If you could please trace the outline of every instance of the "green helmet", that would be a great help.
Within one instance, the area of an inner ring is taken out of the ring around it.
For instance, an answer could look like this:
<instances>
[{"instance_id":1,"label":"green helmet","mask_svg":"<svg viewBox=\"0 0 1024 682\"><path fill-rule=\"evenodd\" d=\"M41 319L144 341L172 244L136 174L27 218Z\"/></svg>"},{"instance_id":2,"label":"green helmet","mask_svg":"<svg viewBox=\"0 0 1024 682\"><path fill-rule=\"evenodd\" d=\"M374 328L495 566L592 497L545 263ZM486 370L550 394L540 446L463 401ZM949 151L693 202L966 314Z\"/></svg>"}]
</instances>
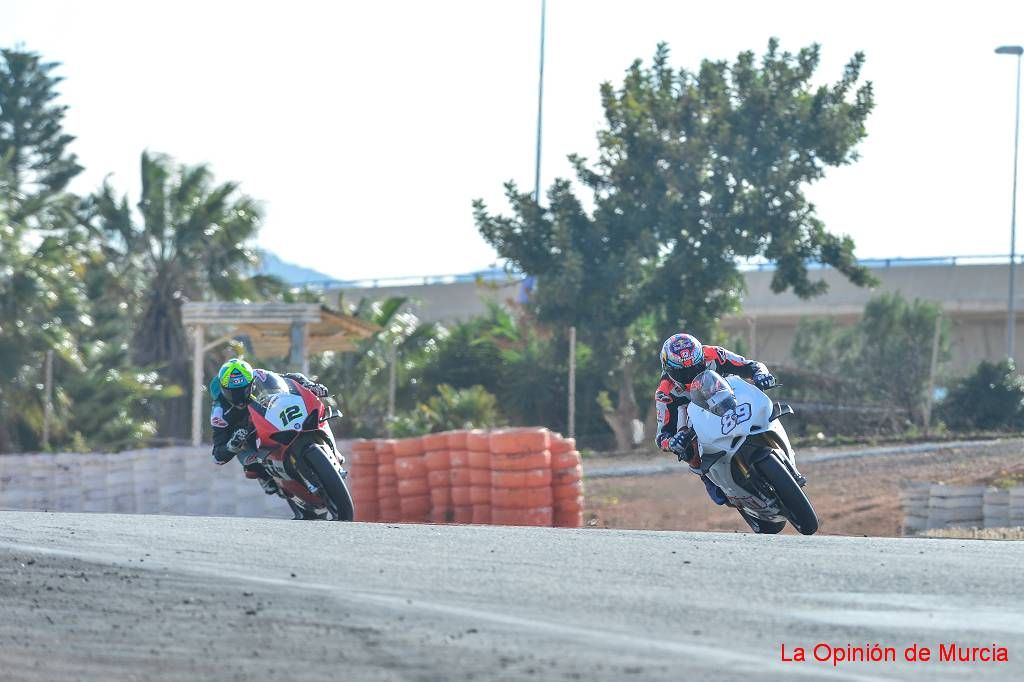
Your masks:
<instances>
[{"instance_id":1,"label":"green helmet","mask_svg":"<svg viewBox=\"0 0 1024 682\"><path fill-rule=\"evenodd\" d=\"M253 369L247 362L239 358L231 358L222 365L218 373L217 381L225 398L234 406L243 406L247 404L252 393Z\"/></svg>"}]
</instances>

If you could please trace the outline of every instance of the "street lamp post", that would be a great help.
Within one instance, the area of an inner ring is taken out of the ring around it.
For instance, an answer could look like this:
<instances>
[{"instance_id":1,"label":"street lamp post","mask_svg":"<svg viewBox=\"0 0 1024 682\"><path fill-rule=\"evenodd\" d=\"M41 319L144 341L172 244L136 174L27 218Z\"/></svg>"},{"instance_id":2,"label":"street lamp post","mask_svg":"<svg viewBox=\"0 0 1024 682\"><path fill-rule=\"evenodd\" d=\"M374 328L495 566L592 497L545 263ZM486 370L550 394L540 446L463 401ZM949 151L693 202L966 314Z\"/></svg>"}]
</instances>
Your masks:
<instances>
[{"instance_id":1,"label":"street lamp post","mask_svg":"<svg viewBox=\"0 0 1024 682\"><path fill-rule=\"evenodd\" d=\"M1001 46L995 49L996 54L1008 54L1017 56L1017 78L1016 83L1013 179L1011 219L1011 240L1009 272L1008 330L1007 335L1007 358L1013 362L1015 349L1015 309L1014 305L1015 285L1015 231L1019 134L1020 108L1020 84L1021 56L1024 51L1024 47L1017 45L1011 46Z\"/></svg>"}]
</instances>

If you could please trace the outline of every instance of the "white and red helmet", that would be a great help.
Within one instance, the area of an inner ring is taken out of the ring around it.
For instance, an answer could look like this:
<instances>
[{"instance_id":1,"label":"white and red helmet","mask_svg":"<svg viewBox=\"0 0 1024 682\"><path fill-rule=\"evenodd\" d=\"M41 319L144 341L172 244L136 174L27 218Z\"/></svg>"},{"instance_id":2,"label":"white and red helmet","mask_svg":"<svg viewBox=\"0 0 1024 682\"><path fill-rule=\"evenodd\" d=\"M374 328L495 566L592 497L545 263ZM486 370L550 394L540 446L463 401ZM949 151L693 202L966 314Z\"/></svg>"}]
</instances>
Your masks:
<instances>
[{"instance_id":1,"label":"white and red helmet","mask_svg":"<svg viewBox=\"0 0 1024 682\"><path fill-rule=\"evenodd\" d=\"M664 342L661 352L661 363L663 371L674 381L682 386L690 384L698 374L706 369L704 349L701 343L692 335L681 333L670 337Z\"/></svg>"}]
</instances>

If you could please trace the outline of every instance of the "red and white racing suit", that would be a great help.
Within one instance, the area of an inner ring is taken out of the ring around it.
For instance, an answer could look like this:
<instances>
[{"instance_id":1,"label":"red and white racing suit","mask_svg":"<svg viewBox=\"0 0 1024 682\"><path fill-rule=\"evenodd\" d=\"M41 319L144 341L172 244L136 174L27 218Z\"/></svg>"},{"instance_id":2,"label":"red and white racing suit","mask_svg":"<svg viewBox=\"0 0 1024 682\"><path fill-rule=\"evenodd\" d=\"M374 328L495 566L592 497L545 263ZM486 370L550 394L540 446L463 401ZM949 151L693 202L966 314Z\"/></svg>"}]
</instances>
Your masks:
<instances>
[{"instance_id":1,"label":"red and white racing suit","mask_svg":"<svg viewBox=\"0 0 1024 682\"><path fill-rule=\"evenodd\" d=\"M689 427L687 407L691 401L690 392L695 385L682 386L663 372L655 394L657 414L659 423L659 430L655 437L656 446L663 451L669 451L668 442L676 433ZM734 375L749 379L757 373L767 373L767 369L763 363L749 360L720 346L704 345L703 351L706 368L714 371L723 376ZM699 463L695 441L690 461L691 467L696 467Z\"/></svg>"}]
</instances>

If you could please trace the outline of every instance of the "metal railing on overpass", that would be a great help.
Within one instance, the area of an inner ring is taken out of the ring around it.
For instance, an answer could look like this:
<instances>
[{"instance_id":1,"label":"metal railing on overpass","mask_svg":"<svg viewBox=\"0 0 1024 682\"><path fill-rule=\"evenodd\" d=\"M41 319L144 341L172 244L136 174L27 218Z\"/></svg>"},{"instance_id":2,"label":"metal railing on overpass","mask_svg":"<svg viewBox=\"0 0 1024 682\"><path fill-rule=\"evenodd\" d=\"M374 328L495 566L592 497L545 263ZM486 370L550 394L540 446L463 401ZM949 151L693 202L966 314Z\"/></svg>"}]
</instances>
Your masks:
<instances>
[{"instance_id":1,"label":"metal railing on overpass","mask_svg":"<svg viewBox=\"0 0 1024 682\"><path fill-rule=\"evenodd\" d=\"M467 273L435 275L368 278L345 280L313 280L295 284L295 286L317 289L345 289L420 286L457 283L514 281L525 276L520 271L491 268ZM911 267L918 266L998 265L1009 262L1009 255L991 255L965 255L921 257L867 258L857 260L859 265L870 268ZM774 263L751 260L739 262L740 271L771 271L777 267ZM816 261L806 261L808 269L819 269L832 267ZM1024 254L1015 256L1015 263L1024 263Z\"/></svg>"}]
</instances>

